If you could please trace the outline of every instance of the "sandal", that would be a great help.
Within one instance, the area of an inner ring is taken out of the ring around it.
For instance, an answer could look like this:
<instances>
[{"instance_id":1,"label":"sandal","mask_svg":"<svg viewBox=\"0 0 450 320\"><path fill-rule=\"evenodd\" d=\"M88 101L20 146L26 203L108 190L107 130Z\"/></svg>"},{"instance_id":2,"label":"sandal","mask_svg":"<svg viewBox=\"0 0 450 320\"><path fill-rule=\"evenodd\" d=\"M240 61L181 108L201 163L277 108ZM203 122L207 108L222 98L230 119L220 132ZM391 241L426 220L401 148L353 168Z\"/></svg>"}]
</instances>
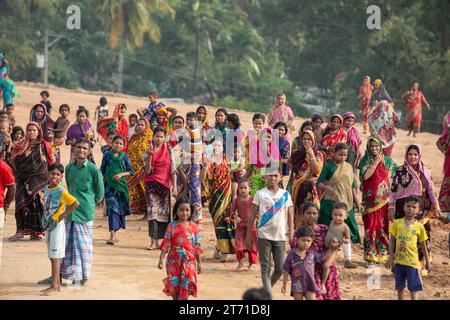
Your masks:
<instances>
[{"instance_id":1,"label":"sandal","mask_svg":"<svg viewBox=\"0 0 450 320\"><path fill-rule=\"evenodd\" d=\"M16 234L8 238L8 241L13 242L15 242L19 240L19 239L23 239L24 237L25 236L21 233L16 233Z\"/></svg>"},{"instance_id":2,"label":"sandal","mask_svg":"<svg viewBox=\"0 0 450 320\"><path fill-rule=\"evenodd\" d=\"M48 285L52 283L52 278L51 276L49 277L44 279L39 281L39 282L36 283L39 285Z\"/></svg>"}]
</instances>

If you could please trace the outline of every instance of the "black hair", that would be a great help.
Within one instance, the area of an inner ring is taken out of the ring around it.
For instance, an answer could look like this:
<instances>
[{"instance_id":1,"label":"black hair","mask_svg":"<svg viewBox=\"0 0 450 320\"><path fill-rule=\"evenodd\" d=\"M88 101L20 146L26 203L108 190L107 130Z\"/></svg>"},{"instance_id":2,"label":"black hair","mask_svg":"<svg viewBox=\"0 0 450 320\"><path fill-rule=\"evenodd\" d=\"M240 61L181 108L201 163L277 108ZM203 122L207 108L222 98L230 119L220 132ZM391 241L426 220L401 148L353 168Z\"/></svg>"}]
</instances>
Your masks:
<instances>
[{"instance_id":1,"label":"black hair","mask_svg":"<svg viewBox=\"0 0 450 320\"><path fill-rule=\"evenodd\" d=\"M99 99L99 102L101 106L105 106L107 103L107 98L103 96Z\"/></svg>"},{"instance_id":2,"label":"black hair","mask_svg":"<svg viewBox=\"0 0 450 320\"><path fill-rule=\"evenodd\" d=\"M218 113L221 112L225 114L226 117L228 114L227 110L224 108L220 108L215 112L215 116L217 116Z\"/></svg>"},{"instance_id":3,"label":"black hair","mask_svg":"<svg viewBox=\"0 0 450 320\"><path fill-rule=\"evenodd\" d=\"M302 211L301 209L302 214L307 210L311 208L315 208L318 212L319 210L318 205L313 202L305 202L302 207Z\"/></svg>"},{"instance_id":4,"label":"black hair","mask_svg":"<svg viewBox=\"0 0 450 320\"><path fill-rule=\"evenodd\" d=\"M188 112L186 115L186 119L189 118L193 119L197 119L197 113L195 112Z\"/></svg>"},{"instance_id":5,"label":"black hair","mask_svg":"<svg viewBox=\"0 0 450 320\"><path fill-rule=\"evenodd\" d=\"M276 95L277 98L281 96L286 97L286 95L282 92L278 92Z\"/></svg>"},{"instance_id":6,"label":"black hair","mask_svg":"<svg viewBox=\"0 0 450 320\"><path fill-rule=\"evenodd\" d=\"M123 103L121 103L120 106L120 110L125 109L127 109L127 106Z\"/></svg>"},{"instance_id":7,"label":"black hair","mask_svg":"<svg viewBox=\"0 0 450 320\"><path fill-rule=\"evenodd\" d=\"M114 142L116 140L122 140L125 145L125 139L122 135L118 134L114 136L113 141Z\"/></svg>"},{"instance_id":8,"label":"black hair","mask_svg":"<svg viewBox=\"0 0 450 320\"><path fill-rule=\"evenodd\" d=\"M272 297L270 292L269 292L264 288L249 288L243 295L243 300L272 300Z\"/></svg>"},{"instance_id":9,"label":"black hair","mask_svg":"<svg viewBox=\"0 0 450 320\"><path fill-rule=\"evenodd\" d=\"M12 130L11 137L14 137L15 134L20 131L22 132L22 136L26 135L25 134L25 133L22 127L18 126L14 126Z\"/></svg>"},{"instance_id":10,"label":"black hair","mask_svg":"<svg viewBox=\"0 0 450 320\"><path fill-rule=\"evenodd\" d=\"M7 115L7 111L3 110L0 111L0 116L3 115Z\"/></svg>"},{"instance_id":11,"label":"black hair","mask_svg":"<svg viewBox=\"0 0 450 320\"><path fill-rule=\"evenodd\" d=\"M79 115L79 114L84 113L86 114L87 118L89 118L89 111L83 106L79 106L77 111L76 114L77 118Z\"/></svg>"},{"instance_id":12,"label":"black hair","mask_svg":"<svg viewBox=\"0 0 450 320\"><path fill-rule=\"evenodd\" d=\"M246 178L243 178L238 180L238 185L240 185L242 183L246 183L250 184L250 180Z\"/></svg>"},{"instance_id":13,"label":"black hair","mask_svg":"<svg viewBox=\"0 0 450 320\"><path fill-rule=\"evenodd\" d=\"M137 122L138 118L138 115L134 113L133 113L129 115L129 119L133 119L132 118L136 119Z\"/></svg>"},{"instance_id":14,"label":"black hair","mask_svg":"<svg viewBox=\"0 0 450 320\"><path fill-rule=\"evenodd\" d=\"M92 147L91 143L88 139L84 138L80 138L82 139L77 140L75 146L78 146L80 144L85 144L89 145L89 149L93 148Z\"/></svg>"},{"instance_id":15,"label":"black hair","mask_svg":"<svg viewBox=\"0 0 450 320\"><path fill-rule=\"evenodd\" d=\"M284 127L286 135L288 132L288 127L286 123L282 121L280 121L276 123L273 127L273 129L275 129L281 126Z\"/></svg>"},{"instance_id":16,"label":"black hair","mask_svg":"<svg viewBox=\"0 0 450 320\"><path fill-rule=\"evenodd\" d=\"M405 153L409 153L412 149L417 151L418 154L420 154L420 150L418 146L416 145L410 145L409 147L408 145L407 152Z\"/></svg>"},{"instance_id":17,"label":"black hair","mask_svg":"<svg viewBox=\"0 0 450 320\"><path fill-rule=\"evenodd\" d=\"M194 213L194 208L190 200L186 196L182 196L177 199L173 208L173 220L178 220L177 212L179 208L182 204L189 204L191 212L191 214L188 219L188 221L190 221L193 213Z\"/></svg>"},{"instance_id":18,"label":"black hair","mask_svg":"<svg viewBox=\"0 0 450 320\"><path fill-rule=\"evenodd\" d=\"M234 128L237 128L241 126L240 120L238 115L234 113L233 113L226 115L226 120L230 122L232 124Z\"/></svg>"},{"instance_id":19,"label":"black hair","mask_svg":"<svg viewBox=\"0 0 450 320\"><path fill-rule=\"evenodd\" d=\"M346 211L347 212L348 212L348 208L347 204L346 204L343 202L335 202L333 205L333 210L339 210L341 209Z\"/></svg>"},{"instance_id":20,"label":"black hair","mask_svg":"<svg viewBox=\"0 0 450 320\"><path fill-rule=\"evenodd\" d=\"M256 120L261 119L263 122L264 124L265 120L265 116L263 114L259 113L255 113L252 118L252 123Z\"/></svg>"},{"instance_id":21,"label":"black hair","mask_svg":"<svg viewBox=\"0 0 450 320\"><path fill-rule=\"evenodd\" d=\"M296 238L307 237L313 237L314 235L311 229L306 227L299 227L295 232L295 236Z\"/></svg>"},{"instance_id":22,"label":"black hair","mask_svg":"<svg viewBox=\"0 0 450 320\"><path fill-rule=\"evenodd\" d=\"M157 97L158 99L159 97L159 92L157 90L153 90L151 91L150 91L149 95L153 95Z\"/></svg>"},{"instance_id":23,"label":"black hair","mask_svg":"<svg viewBox=\"0 0 450 320\"><path fill-rule=\"evenodd\" d=\"M165 135L164 136L166 135L166 130L162 127L159 126L154 129L153 130L153 136L157 135L156 134L156 133L161 132Z\"/></svg>"},{"instance_id":24,"label":"black hair","mask_svg":"<svg viewBox=\"0 0 450 320\"><path fill-rule=\"evenodd\" d=\"M305 127L309 126L313 128L314 127L313 125L313 121L307 120L301 125L300 132L302 133Z\"/></svg>"},{"instance_id":25,"label":"black hair","mask_svg":"<svg viewBox=\"0 0 450 320\"><path fill-rule=\"evenodd\" d=\"M324 120L325 119L321 116L323 115L316 114L314 114L311 119L312 122L316 122L317 120L321 120L323 124Z\"/></svg>"},{"instance_id":26,"label":"black hair","mask_svg":"<svg viewBox=\"0 0 450 320\"><path fill-rule=\"evenodd\" d=\"M13 103L9 103L5 105L5 109L11 106L14 107L14 104Z\"/></svg>"},{"instance_id":27,"label":"black hair","mask_svg":"<svg viewBox=\"0 0 450 320\"><path fill-rule=\"evenodd\" d=\"M182 123L185 123L185 119L180 115L176 115L175 118L174 116L172 121L176 121L174 120L178 118L180 119L184 122Z\"/></svg>"},{"instance_id":28,"label":"black hair","mask_svg":"<svg viewBox=\"0 0 450 320\"><path fill-rule=\"evenodd\" d=\"M59 108L59 111L60 113L62 108L67 108L70 113L70 108L68 104L61 104Z\"/></svg>"},{"instance_id":29,"label":"black hair","mask_svg":"<svg viewBox=\"0 0 450 320\"><path fill-rule=\"evenodd\" d=\"M44 90L40 92L41 97L44 93L47 97L50 97L50 95L48 91L46 90Z\"/></svg>"},{"instance_id":30,"label":"black hair","mask_svg":"<svg viewBox=\"0 0 450 320\"><path fill-rule=\"evenodd\" d=\"M414 195L410 195L412 196L407 196L405 199L404 203L407 204L405 203L411 202L418 203L420 206L421 202L421 201L419 197Z\"/></svg>"},{"instance_id":31,"label":"black hair","mask_svg":"<svg viewBox=\"0 0 450 320\"><path fill-rule=\"evenodd\" d=\"M48 168L48 172L50 172L56 169L62 174L64 173L64 166L61 164L56 162L54 163Z\"/></svg>"},{"instance_id":32,"label":"black hair","mask_svg":"<svg viewBox=\"0 0 450 320\"><path fill-rule=\"evenodd\" d=\"M344 143L339 143L334 147L334 151L335 153L341 150L348 150L348 145Z\"/></svg>"}]
</instances>

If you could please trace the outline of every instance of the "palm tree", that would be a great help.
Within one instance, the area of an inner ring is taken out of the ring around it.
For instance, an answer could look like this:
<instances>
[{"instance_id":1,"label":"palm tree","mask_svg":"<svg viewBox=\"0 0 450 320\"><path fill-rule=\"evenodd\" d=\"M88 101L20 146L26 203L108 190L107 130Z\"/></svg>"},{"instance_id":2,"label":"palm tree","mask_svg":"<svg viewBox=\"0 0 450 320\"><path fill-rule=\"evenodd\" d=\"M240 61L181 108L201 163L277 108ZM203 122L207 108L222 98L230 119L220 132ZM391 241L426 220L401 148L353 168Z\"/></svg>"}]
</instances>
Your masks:
<instances>
[{"instance_id":1,"label":"palm tree","mask_svg":"<svg viewBox=\"0 0 450 320\"><path fill-rule=\"evenodd\" d=\"M155 43L159 43L161 36L161 32L158 24L154 17L154 14L160 13L169 15L172 19L175 17L175 10L170 6L166 0L104 0L99 9L106 14L104 22L105 26L110 30L109 35L109 43L110 47L114 48L120 45L119 52L118 77L117 85L119 93L122 91L123 81L124 55L124 46L131 52L134 48L143 46L145 34L148 34L151 40Z\"/></svg>"}]
</instances>

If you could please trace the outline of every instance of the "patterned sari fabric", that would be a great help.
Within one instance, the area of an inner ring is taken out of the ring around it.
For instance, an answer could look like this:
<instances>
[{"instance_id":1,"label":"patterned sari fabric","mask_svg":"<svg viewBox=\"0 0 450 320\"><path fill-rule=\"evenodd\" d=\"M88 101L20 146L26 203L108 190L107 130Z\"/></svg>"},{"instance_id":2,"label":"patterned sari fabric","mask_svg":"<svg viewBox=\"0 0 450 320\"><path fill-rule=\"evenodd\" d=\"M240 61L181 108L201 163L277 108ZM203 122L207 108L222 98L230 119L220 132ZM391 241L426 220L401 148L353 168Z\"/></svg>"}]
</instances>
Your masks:
<instances>
[{"instance_id":1,"label":"patterned sari fabric","mask_svg":"<svg viewBox=\"0 0 450 320\"><path fill-rule=\"evenodd\" d=\"M424 96L421 91L409 91L402 95L402 99L406 106L406 118L407 128L414 131L416 133L420 132L420 128L422 119L422 108L426 101Z\"/></svg>"},{"instance_id":2,"label":"patterned sari fabric","mask_svg":"<svg viewBox=\"0 0 450 320\"><path fill-rule=\"evenodd\" d=\"M161 244L161 250L168 252L166 266L167 278L163 279L164 287L163 292L169 296L176 298L178 300L185 300L190 296L197 297L197 284L196 257L203 252L200 242L199 230L196 224L188 221L186 226L181 224L177 221L173 221L167 228L164 239Z\"/></svg>"},{"instance_id":3,"label":"patterned sari fabric","mask_svg":"<svg viewBox=\"0 0 450 320\"><path fill-rule=\"evenodd\" d=\"M438 143L440 144L445 157L443 169L443 179L439 195L439 203L440 207L443 212L450 212L450 134L446 127L443 135L439 138ZM450 221L450 214L449 219Z\"/></svg>"},{"instance_id":4,"label":"patterned sari fabric","mask_svg":"<svg viewBox=\"0 0 450 320\"><path fill-rule=\"evenodd\" d=\"M342 126L343 122L343 119L341 115L337 114L335 114L330 118L330 122L336 117L340 119L341 123L340 127L332 132L332 130L329 123L328 127L325 130L324 134L322 138L322 142L321 144L326 147L334 148L338 143L346 143L347 141L347 134L343 128ZM325 152L324 150L325 157L325 161L327 162L333 159L333 152L330 150L326 150Z\"/></svg>"},{"instance_id":5,"label":"patterned sari fabric","mask_svg":"<svg viewBox=\"0 0 450 320\"><path fill-rule=\"evenodd\" d=\"M367 115L370 103L370 100L372 95L373 87L370 83L370 79L368 76L369 83L365 84L362 84L359 89L360 108L361 110L362 120L363 124L367 124Z\"/></svg>"},{"instance_id":6,"label":"patterned sari fabric","mask_svg":"<svg viewBox=\"0 0 450 320\"><path fill-rule=\"evenodd\" d=\"M217 240L216 247L217 250L224 254L230 254L235 253L235 227L230 218L231 202L232 193L231 184L231 176L230 167L226 156L223 156L220 162L210 163L207 170L207 179L211 196L209 206L209 211L212 217Z\"/></svg>"},{"instance_id":7,"label":"patterned sari fabric","mask_svg":"<svg viewBox=\"0 0 450 320\"><path fill-rule=\"evenodd\" d=\"M323 293L320 291L316 292L316 300L339 300L341 299L340 295L338 271L336 266L336 262L333 262L330 267L330 273L327 281L325 285L328 293ZM325 238L328 231L328 226L320 224L317 224L313 230L314 236L313 244L310 248L320 254L325 254L326 249L325 244ZM323 270L322 263L315 265L315 282L320 289L322 287L322 283L321 279Z\"/></svg>"},{"instance_id":8,"label":"patterned sari fabric","mask_svg":"<svg viewBox=\"0 0 450 320\"><path fill-rule=\"evenodd\" d=\"M369 112L368 118L369 128L371 135L378 137L382 142L385 155L390 156L394 144L396 140L396 136L395 123L399 120L394 110L388 101L383 100L378 102L376 102L373 108Z\"/></svg>"},{"instance_id":9,"label":"patterned sari fabric","mask_svg":"<svg viewBox=\"0 0 450 320\"><path fill-rule=\"evenodd\" d=\"M391 192L389 200L391 206L395 207L396 214L395 218L398 219L405 217L404 206L406 197L414 195L419 197L421 200L420 210L419 214L415 217L417 221L423 224L429 239L425 242L429 252L431 249L431 227L430 220L434 215L435 211L440 208L435 192L433 183L430 172L424 165L421 160L415 167L408 162L407 155L411 149L415 149L421 157L421 149L419 145L413 144L407 146L405 156L405 161L403 165L397 168L393 177L391 188ZM424 266L425 264L424 257L420 246L418 246L419 252L419 258ZM423 276L426 274L426 270L422 269Z\"/></svg>"},{"instance_id":10,"label":"patterned sari fabric","mask_svg":"<svg viewBox=\"0 0 450 320\"><path fill-rule=\"evenodd\" d=\"M380 147L380 152L382 152L382 141L375 137L369 137L367 144L367 149L360 166L360 179L362 182L362 205L364 209L363 220L365 229L364 240L364 259L369 262L381 263L387 260L389 248L389 219L388 215L389 199L389 178L395 171L397 166L389 157L384 156L383 160L379 163L373 174L365 181L364 176L368 169L374 162L376 158L370 151L370 146L371 142L376 142Z\"/></svg>"},{"instance_id":11,"label":"patterned sari fabric","mask_svg":"<svg viewBox=\"0 0 450 320\"><path fill-rule=\"evenodd\" d=\"M12 153L16 183L15 201L16 205L16 223L17 231L26 235L38 236L43 235L43 230L41 221L41 217L44 211L42 191L48 183L48 168L54 161L52 150L51 146L42 138L42 131L37 123L31 122L26 127L35 126L39 131L37 139L37 143L33 143L26 137L15 145Z\"/></svg>"},{"instance_id":12,"label":"patterned sari fabric","mask_svg":"<svg viewBox=\"0 0 450 320\"><path fill-rule=\"evenodd\" d=\"M135 133L131 138L127 147L127 151L131 164L132 168L136 175L127 177L127 181L130 197L130 203L132 214L145 214L147 211L147 205L144 178L145 173L144 170L144 164L141 159L142 156L149 146L153 137L152 131L147 120L146 121L146 127L143 133Z\"/></svg>"},{"instance_id":13,"label":"patterned sari fabric","mask_svg":"<svg viewBox=\"0 0 450 320\"><path fill-rule=\"evenodd\" d=\"M94 131L90 122L89 119L86 119L86 122L83 124L77 121L69 127L66 135L68 141L75 140L79 140L84 138L90 141L94 140L95 136ZM70 162L73 162L75 159L75 146L71 146L71 151ZM92 151L91 149L91 153L88 159L95 163Z\"/></svg>"},{"instance_id":14,"label":"patterned sari fabric","mask_svg":"<svg viewBox=\"0 0 450 320\"><path fill-rule=\"evenodd\" d=\"M294 225L296 230L300 226L301 218L301 209L304 202L314 202L318 207L320 203L319 195L315 183L323 167L323 158L322 153L319 152L315 143L315 137L313 132L306 129L302 136L306 134L310 136L313 142L313 149L318 167L314 173L310 165L310 158L306 152L306 148L301 144L297 150L291 155L290 161L292 164L292 173L291 173L288 185L288 191L291 192L294 205Z\"/></svg>"}]
</instances>

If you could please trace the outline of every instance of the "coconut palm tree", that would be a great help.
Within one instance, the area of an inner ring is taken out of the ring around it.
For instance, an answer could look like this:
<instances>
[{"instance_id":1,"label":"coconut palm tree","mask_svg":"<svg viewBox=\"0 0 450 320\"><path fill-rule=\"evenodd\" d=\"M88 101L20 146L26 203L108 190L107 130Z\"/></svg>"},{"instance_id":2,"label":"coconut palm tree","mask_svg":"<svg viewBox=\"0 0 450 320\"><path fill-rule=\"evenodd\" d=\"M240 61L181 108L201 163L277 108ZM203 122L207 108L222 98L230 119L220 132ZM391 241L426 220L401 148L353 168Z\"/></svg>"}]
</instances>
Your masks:
<instances>
[{"instance_id":1,"label":"coconut palm tree","mask_svg":"<svg viewBox=\"0 0 450 320\"><path fill-rule=\"evenodd\" d=\"M130 51L137 47L141 47L144 42L145 33L149 35L151 41L158 44L162 35L158 24L155 18L155 14L164 14L169 16L173 19L175 16L175 11L166 0L104 0L99 6L100 11L105 14L104 24L109 30L109 44L113 49L119 45L118 79L117 83L118 91L121 92L123 84L124 52L125 47Z\"/></svg>"}]
</instances>

